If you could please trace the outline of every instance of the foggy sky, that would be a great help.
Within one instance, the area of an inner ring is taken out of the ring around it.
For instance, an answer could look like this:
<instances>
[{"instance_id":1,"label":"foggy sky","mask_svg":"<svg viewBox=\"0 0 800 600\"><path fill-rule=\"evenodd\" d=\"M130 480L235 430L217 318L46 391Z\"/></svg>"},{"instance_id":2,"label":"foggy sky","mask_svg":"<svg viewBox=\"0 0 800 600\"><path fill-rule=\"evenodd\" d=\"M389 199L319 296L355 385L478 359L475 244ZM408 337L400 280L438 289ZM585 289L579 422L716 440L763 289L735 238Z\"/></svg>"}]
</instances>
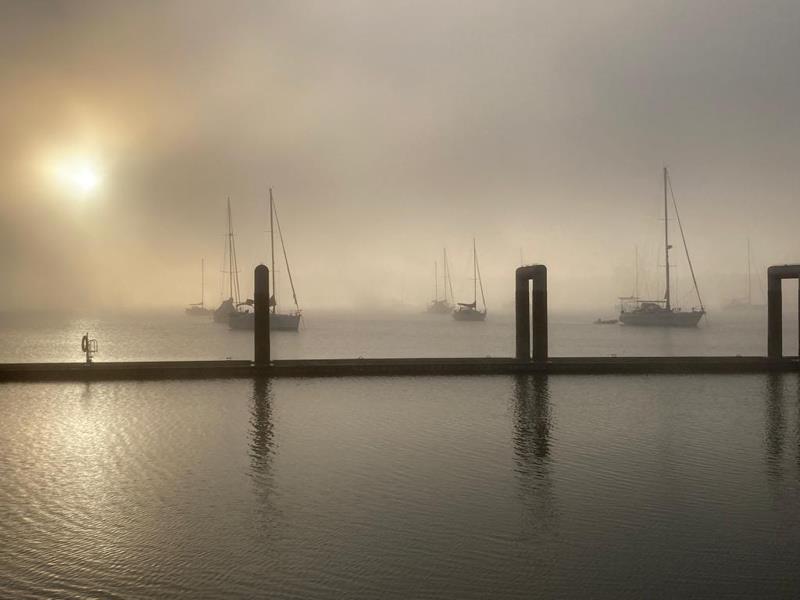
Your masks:
<instances>
[{"instance_id":1,"label":"foggy sky","mask_svg":"<svg viewBox=\"0 0 800 600\"><path fill-rule=\"evenodd\" d=\"M231 197L244 293L251 293L253 265L267 260L267 189L273 186L302 307L425 304L433 295L433 262L448 248L457 296L471 301L471 242L476 237L490 312L511 305L513 272L521 258L549 267L553 308L612 307L617 297L632 292L634 248L639 248L643 292L659 294L663 165L669 166L704 300L712 305L744 294L745 240L751 238L754 268L800 260L797 162L800 155L800 4L793 1L415 2L42 2L21 0L0 5L0 308L181 305L199 300L199 261L205 256L208 305L218 303L226 198ZM42 165L69 156L89 156L98 162L103 180L97 192L82 199L47 176ZM685 261L675 252L680 303L693 306Z\"/></svg>"}]
</instances>

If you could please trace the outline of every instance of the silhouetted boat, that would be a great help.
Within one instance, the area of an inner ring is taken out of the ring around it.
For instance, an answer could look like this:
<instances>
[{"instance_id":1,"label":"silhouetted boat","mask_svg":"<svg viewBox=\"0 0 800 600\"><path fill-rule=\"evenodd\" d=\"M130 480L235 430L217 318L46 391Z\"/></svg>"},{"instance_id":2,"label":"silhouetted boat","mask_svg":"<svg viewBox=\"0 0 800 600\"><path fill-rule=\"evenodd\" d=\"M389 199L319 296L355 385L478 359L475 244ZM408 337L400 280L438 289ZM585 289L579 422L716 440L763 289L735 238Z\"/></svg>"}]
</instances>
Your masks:
<instances>
[{"instance_id":1,"label":"silhouetted boat","mask_svg":"<svg viewBox=\"0 0 800 600\"><path fill-rule=\"evenodd\" d=\"M271 281L271 290L272 294L269 300L270 313L269 315L270 329L282 331L298 331L301 315L294 286L283 237L272 193L271 187L269 193L270 227L270 245L271 263L270 267ZM295 307L294 311L284 312L278 312L276 281L274 236L275 226L277 227L286 268ZM231 329L244 330L254 330L254 313L250 311L233 313L229 321ZM248 301L247 305L252 305L252 301Z\"/></svg>"},{"instance_id":2,"label":"silhouetted boat","mask_svg":"<svg viewBox=\"0 0 800 600\"><path fill-rule=\"evenodd\" d=\"M484 292L480 275L477 256L475 240L473 238L473 277L474 299L472 303L457 303L457 307L452 314L454 319L460 321L484 321L487 314ZM483 307L482 311L477 309L477 290L479 285L480 287Z\"/></svg>"},{"instance_id":3,"label":"silhouetted boat","mask_svg":"<svg viewBox=\"0 0 800 600\"><path fill-rule=\"evenodd\" d=\"M212 310L204 306L204 259L201 259L201 303L192 303L185 309L185 313L189 316L207 316L211 314Z\"/></svg>"},{"instance_id":4,"label":"silhouetted boat","mask_svg":"<svg viewBox=\"0 0 800 600\"><path fill-rule=\"evenodd\" d=\"M594 321L594 324L608 325L612 324L616 324L620 321L617 319L603 319L599 318Z\"/></svg>"},{"instance_id":5,"label":"silhouetted boat","mask_svg":"<svg viewBox=\"0 0 800 600\"><path fill-rule=\"evenodd\" d=\"M766 310L766 306L763 304L756 304L752 302L751 270L750 241L748 237L747 242L747 268L746 291L746 297L731 300L725 307L726 310L762 312Z\"/></svg>"},{"instance_id":6,"label":"silhouetted boat","mask_svg":"<svg viewBox=\"0 0 800 600\"><path fill-rule=\"evenodd\" d=\"M238 312L240 304L240 292L238 278L238 267L232 223L230 199L227 200L227 208L228 232L226 236L226 244L223 260L224 266L227 259L228 269L226 272L223 266L223 277L227 272L229 280L229 298L223 301L213 314L214 321L218 323L228 323L231 315Z\"/></svg>"},{"instance_id":7,"label":"silhouetted boat","mask_svg":"<svg viewBox=\"0 0 800 600\"><path fill-rule=\"evenodd\" d=\"M679 308L673 307L671 299L669 251L672 247L669 242L668 188L672 190L667 168L664 167L664 208L665 240L665 295L663 300L642 300L636 296L620 298L621 306L619 321L625 325L638 326L679 327L695 327L703 316L705 312L699 293L695 276L674 196L672 194L673 204L694 286L700 306L699 310L693 307L691 311L683 311Z\"/></svg>"},{"instance_id":8,"label":"silhouetted boat","mask_svg":"<svg viewBox=\"0 0 800 600\"><path fill-rule=\"evenodd\" d=\"M434 271L435 291L434 298L428 306L427 312L435 314L448 314L452 311L453 307L450 299L453 299L452 286L447 259L446 248L443 251L443 298L440 299L438 293L438 283L437 262L434 263ZM450 295L448 300L448 287L449 285Z\"/></svg>"}]
</instances>

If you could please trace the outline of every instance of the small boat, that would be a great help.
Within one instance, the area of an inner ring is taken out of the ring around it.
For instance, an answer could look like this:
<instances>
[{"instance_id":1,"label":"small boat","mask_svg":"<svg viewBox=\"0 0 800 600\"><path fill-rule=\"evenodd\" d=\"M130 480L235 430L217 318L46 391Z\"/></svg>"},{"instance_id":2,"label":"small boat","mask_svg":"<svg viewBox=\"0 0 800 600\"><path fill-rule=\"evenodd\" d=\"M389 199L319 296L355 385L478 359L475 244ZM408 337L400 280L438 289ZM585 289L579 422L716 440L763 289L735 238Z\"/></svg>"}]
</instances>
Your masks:
<instances>
[{"instance_id":1,"label":"small boat","mask_svg":"<svg viewBox=\"0 0 800 600\"><path fill-rule=\"evenodd\" d=\"M620 321L617 319L603 319L599 318L594 321L594 324L601 325L609 325L616 324Z\"/></svg>"},{"instance_id":2,"label":"small boat","mask_svg":"<svg viewBox=\"0 0 800 600\"><path fill-rule=\"evenodd\" d=\"M302 312L299 306L280 225L271 187L269 193L270 227L270 245L271 263L270 267L271 281L271 296L269 300L269 318L270 330L285 331L298 331ZM275 241L274 234L276 226L294 302L294 310L279 313L277 300L275 258ZM246 309L229 315L229 325L231 329L240 330L253 330L255 325L254 311ZM245 304L252 307L252 301L248 300Z\"/></svg>"},{"instance_id":3,"label":"small boat","mask_svg":"<svg viewBox=\"0 0 800 600\"><path fill-rule=\"evenodd\" d=\"M672 196L676 219L680 229L686 256L700 308L693 308L689 311L683 311L672 304L670 284L670 271L669 252L672 247L669 242L669 229L668 192L671 188L667 167L663 169L664 185L665 265L665 295L663 300L641 300L637 295L620 298L620 312L619 321L626 326L689 327L696 327L701 319L706 313L699 292L697 283L674 196Z\"/></svg>"},{"instance_id":4,"label":"small boat","mask_svg":"<svg viewBox=\"0 0 800 600\"><path fill-rule=\"evenodd\" d=\"M449 314L453 308L452 304L448 298L448 285L450 292L449 298L453 299L452 286L447 259L446 248L443 251L443 277L442 282L443 294L443 298L440 299L438 293L438 264L434 261L434 271L435 291L434 298L427 307L427 312L434 314Z\"/></svg>"},{"instance_id":5,"label":"small boat","mask_svg":"<svg viewBox=\"0 0 800 600\"><path fill-rule=\"evenodd\" d=\"M223 266L227 262L227 270L222 270L223 282L224 287L224 279L226 274L228 275L229 289L229 297L223 301L213 314L214 321L218 323L228 323L231 315L237 313L241 304L240 299L240 293L238 277L238 268L235 244L235 237L233 232L230 199L227 200L227 212L228 230L226 236L226 244L223 259Z\"/></svg>"},{"instance_id":6,"label":"small boat","mask_svg":"<svg viewBox=\"0 0 800 600\"><path fill-rule=\"evenodd\" d=\"M201 259L201 303L191 303L185 310L185 314L189 316L207 316L211 314L212 310L204 306L204 259Z\"/></svg>"},{"instance_id":7,"label":"small boat","mask_svg":"<svg viewBox=\"0 0 800 600\"><path fill-rule=\"evenodd\" d=\"M457 307L452 313L454 319L458 321L485 321L487 312L483 287L478 263L475 240L473 238L473 298L473 302L469 303L458 302ZM479 285L480 287L483 309L479 310L477 307L477 290Z\"/></svg>"}]
</instances>

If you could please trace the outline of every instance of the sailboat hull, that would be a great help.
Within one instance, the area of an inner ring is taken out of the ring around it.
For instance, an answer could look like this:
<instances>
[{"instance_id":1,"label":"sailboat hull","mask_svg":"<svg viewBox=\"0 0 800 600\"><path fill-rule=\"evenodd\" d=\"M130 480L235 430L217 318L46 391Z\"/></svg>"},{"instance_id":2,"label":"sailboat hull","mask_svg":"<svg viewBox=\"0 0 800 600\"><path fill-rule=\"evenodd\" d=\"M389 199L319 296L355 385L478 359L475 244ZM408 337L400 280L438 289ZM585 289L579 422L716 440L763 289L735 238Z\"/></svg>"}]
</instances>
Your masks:
<instances>
[{"instance_id":1,"label":"sailboat hull","mask_svg":"<svg viewBox=\"0 0 800 600\"><path fill-rule=\"evenodd\" d=\"M270 313L270 331L299 331L300 314L294 313L295 314ZM254 312L247 313L239 313L231 316L229 322L230 328L234 330L254 330Z\"/></svg>"},{"instance_id":2,"label":"sailboat hull","mask_svg":"<svg viewBox=\"0 0 800 600\"><path fill-rule=\"evenodd\" d=\"M231 315L236 313L236 308L234 305L233 300L229 299L222 302L222 304L214 311L213 316L214 321L218 323L228 323Z\"/></svg>"},{"instance_id":3,"label":"sailboat hull","mask_svg":"<svg viewBox=\"0 0 800 600\"><path fill-rule=\"evenodd\" d=\"M658 327L679 327L686 328L697 327L700 320L705 313L702 311L696 311L686 312L662 309L657 311L645 311L637 310L622 312L620 314L619 321L623 324L629 326Z\"/></svg>"},{"instance_id":4,"label":"sailboat hull","mask_svg":"<svg viewBox=\"0 0 800 600\"><path fill-rule=\"evenodd\" d=\"M427 309L427 313L438 314L449 314L452 310L451 306L447 302L443 300L433 300L429 305Z\"/></svg>"},{"instance_id":5,"label":"sailboat hull","mask_svg":"<svg viewBox=\"0 0 800 600\"><path fill-rule=\"evenodd\" d=\"M473 309L463 309L459 310L453 311L452 315L455 320L460 321L469 321L473 322L478 321L484 321L486 318L486 312Z\"/></svg>"}]
</instances>

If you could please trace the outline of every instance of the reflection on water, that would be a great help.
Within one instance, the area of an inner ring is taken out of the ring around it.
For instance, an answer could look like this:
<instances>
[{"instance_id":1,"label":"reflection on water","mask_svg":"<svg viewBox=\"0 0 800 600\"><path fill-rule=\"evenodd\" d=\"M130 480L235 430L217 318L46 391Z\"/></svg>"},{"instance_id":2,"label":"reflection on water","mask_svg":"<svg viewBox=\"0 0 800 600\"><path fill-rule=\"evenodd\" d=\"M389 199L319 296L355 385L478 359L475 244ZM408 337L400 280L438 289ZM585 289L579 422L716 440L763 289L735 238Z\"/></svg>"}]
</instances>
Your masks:
<instances>
[{"instance_id":1,"label":"reflection on water","mask_svg":"<svg viewBox=\"0 0 800 600\"><path fill-rule=\"evenodd\" d=\"M569 598L800 597L800 463L800 377L787 374L779 376L484 377L93 383L89 385L0 385L0 597L360 598L407 599L562 597Z\"/></svg>"},{"instance_id":2,"label":"reflection on water","mask_svg":"<svg viewBox=\"0 0 800 600\"><path fill-rule=\"evenodd\" d=\"M784 387L786 382L782 373L772 373L767 376L767 387L765 413L765 442L768 473L771 478L781 479L782 475L782 466L784 451L785 429L786 429L783 411L784 397Z\"/></svg>"},{"instance_id":3,"label":"reflection on water","mask_svg":"<svg viewBox=\"0 0 800 600\"><path fill-rule=\"evenodd\" d=\"M250 411L250 417L251 435L249 447L249 453L251 465L251 476L255 486L255 491L260 501L258 506L260 514L267 518L272 518L275 508L271 498L273 487L272 465L276 448L274 438L274 425L272 415L272 383L269 378L257 377L253 382L252 404Z\"/></svg>"},{"instance_id":4,"label":"reflection on water","mask_svg":"<svg viewBox=\"0 0 800 600\"><path fill-rule=\"evenodd\" d=\"M272 420L272 411L271 382L269 378L257 377L253 382L253 392L250 423L252 428L252 437L250 445L250 455L252 463L253 472L262 475L269 473L274 443L274 426Z\"/></svg>"},{"instance_id":5,"label":"reflection on water","mask_svg":"<svg viewBox=\"0 0 800 600\"><path fill-rule=\"evenodd\" d=\"M520 375L514 379L514 424L513 439L515 470L518 476L523 504L527 509L524 517L524 524L539 529L549 527L556 514L553 498L553 485L551 475L550 446L550 434L552 426L548 376L530 376Z\"/></svg>"}]
</instances>

